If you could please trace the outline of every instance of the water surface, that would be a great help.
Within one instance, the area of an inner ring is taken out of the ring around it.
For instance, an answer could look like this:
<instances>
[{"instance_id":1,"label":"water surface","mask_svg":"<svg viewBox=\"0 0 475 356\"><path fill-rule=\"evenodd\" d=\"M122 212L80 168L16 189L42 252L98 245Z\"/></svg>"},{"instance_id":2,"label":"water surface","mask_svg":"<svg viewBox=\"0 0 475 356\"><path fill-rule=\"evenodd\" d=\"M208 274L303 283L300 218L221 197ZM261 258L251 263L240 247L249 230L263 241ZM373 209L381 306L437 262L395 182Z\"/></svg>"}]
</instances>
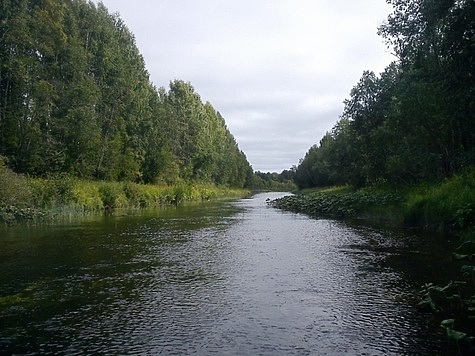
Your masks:
<instances>
[{"instance_id":1,"label":"water surface","mask_svg":"<svg viewBox=\"0 0 475 356\"><path fill-rule=\"evenodd\" d=\"M420 314L413 305L412 296L428 281L446 283L452 272L448 245L432 238L361 226L325 219L318 220L268 207L264 201L281 196L277 193L268 193L235 202L208 203L146 212L133 216L99 217L95 220L50 227L18 227L0 230L0 350L7 354L138 354L317 355L378 355L443 354L453 351L429 316Z\"/></svg>"}]
</instances>

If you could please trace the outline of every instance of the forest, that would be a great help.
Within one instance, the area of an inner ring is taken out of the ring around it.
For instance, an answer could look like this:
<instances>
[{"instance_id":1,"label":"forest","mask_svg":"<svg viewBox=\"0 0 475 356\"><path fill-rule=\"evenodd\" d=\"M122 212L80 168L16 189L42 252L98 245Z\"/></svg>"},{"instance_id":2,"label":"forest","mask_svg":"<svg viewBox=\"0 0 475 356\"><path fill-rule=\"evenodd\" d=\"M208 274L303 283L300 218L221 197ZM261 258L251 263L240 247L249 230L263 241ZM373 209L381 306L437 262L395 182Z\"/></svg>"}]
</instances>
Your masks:
<instances>
[{"instance_id":1,"label":"forest","mask_svg":"<svg viewBox=\"0 0 475 356\"><path fill-rule=\"evenodd\" d=\"M172 185L188 181L201 182L230 187L244 187L253 177L252 168L227 127L221 114L208 102L203 102L190 83L180 80L171 81L168 89L155 87L151 82L133 35L117 14L110 14L102 3L96 4L83 0L1 0L0 7L0 156L10 170L31 177L43 177L65 175L81 179L103 181L125 181L138 183Z\"/></svg>"},{"instance_id":2,"label":"forest","mask_svg":"<svg viewBox=\"0 0 475 356\"><path fill-rule=\"evenodd\" d=\"M295 181L299 188L320 187L339 185L349 185L357 188L385 184L393 187L413 185L423 182L439 182L474 166L475 118L475 1L468 0L387 0L394 8L386 22L379 27L378 32L386 42L396 59L379 75L366 70L359 81L350 92L350 96L344 103L344 110L338 122L318 143L311 147L296 169Z\"/></svg>"},{"instance_id":3,"label":"forest","mask_svg":"<svg viewBox=\"0 0 475 356\"><path fill-rule=\"evenodd\" d=\"M229 187L290 190L294 188L292 181L300 188L336 186L368 187L382 184L393 187L441 181L474 167L475 71L475 2L467 0L388 0L394 10L378 30L397 59L378 75L367 70L351 91L338 122L318 143L311 147L297 166L280 173L255 173L227 127L221 114L208 102L204 103L190 83L180 80L171 81L168 88L156 88L151 82L133 35L117 14L110 14L102 3L96 4L83 0L2 0L0 16L0 156L3 164L15 172L30 177L68 176L87 180L172 185L188 182L200 182Z\"/></svg>"}]
</instances>

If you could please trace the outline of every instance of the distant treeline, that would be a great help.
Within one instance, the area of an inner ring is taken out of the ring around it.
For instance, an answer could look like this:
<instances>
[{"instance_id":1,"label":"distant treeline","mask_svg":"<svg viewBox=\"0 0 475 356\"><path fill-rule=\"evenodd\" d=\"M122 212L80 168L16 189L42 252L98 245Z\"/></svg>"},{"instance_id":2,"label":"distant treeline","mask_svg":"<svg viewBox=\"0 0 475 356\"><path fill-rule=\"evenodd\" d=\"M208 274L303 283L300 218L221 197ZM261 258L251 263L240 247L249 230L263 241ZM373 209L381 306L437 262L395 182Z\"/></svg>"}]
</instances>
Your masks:
<instances>
[{"instance_id":1,"label":"distant treeline","mask_svg":"<svg viewBox=\"0 0 475 356\"><path fill-rule=\"evenodd\" d=\"M297 188L294 182L295 172L294 168L289 170L284 170L280 173L272 172L268 172L266 173L258 171L255 172L251 182L250 188L254 190L269 191L293 191Z\"/></svg>"},{"instance_id":2,"label":"distant treeline","mask_svg":"<svg viewBox=\"0 0 475 356\"><path fill-rule=\"evenodd\" d=\"M227 127L223 118L209 103L203 103L190 84L179 80L171 82L169 90L155 88L151 82L133 36L118 15L109 13L102 3L98 5L82 0L1 0L0 5L0 156L5 157L8 166L16 172L38 177L65 174L84 179L149 183L176 184L182 181L202 181L227 186L242 187L250 182L253 176L252 168Z\"/></svg>"},{"instance_id":3,"label":"distant treeline","mask_svg":"<svg viewBox=\"0 0 475 356\"><path fill-rule=\"evenodd\" d=\"M393 185L404 185L444 179L474 164L475 120L475 0L388 0L394 9L387 22L379 27L379 33L393 49L397 59L379 76L367 71L351 91L350 98L346 100L343 114L333 129L324 136L319 143L310 148L296 170L295 181L300 188L349 184L358 187L382 183Z\"/></svg>"}]
</instances>

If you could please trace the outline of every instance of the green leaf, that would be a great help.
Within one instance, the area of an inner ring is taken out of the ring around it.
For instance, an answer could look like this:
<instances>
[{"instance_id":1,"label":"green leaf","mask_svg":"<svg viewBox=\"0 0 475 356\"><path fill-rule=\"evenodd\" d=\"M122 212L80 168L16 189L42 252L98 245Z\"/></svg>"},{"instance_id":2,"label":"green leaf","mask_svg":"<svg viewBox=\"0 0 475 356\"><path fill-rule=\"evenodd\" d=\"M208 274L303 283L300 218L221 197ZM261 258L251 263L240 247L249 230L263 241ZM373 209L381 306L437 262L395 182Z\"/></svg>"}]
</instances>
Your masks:
<instances>
[{"instance_id":1,"label":"green leaf","mask_svg":"<svg viewBox=\"0 0 475 356\"><path fill-rule=\"evenodd\" d=\"M442 326L440 327L447 328L451 328L449 329L453 328L453 327L455 320L456 319L446 319L442 321L440 325Z\"/></svg>"},{"instance_id":2,"label":"green leaf","mask_svg":"<svg viewBox=\"0 0 475 356\"><path fill-rule=\"evenodd\" d=\"M465 333L457 331L447 328L447 334L450 340L458 341L466 337L468 335Z\"/></svg>"},{"instance_id":3,"label":"green leaf","mask_svg":"<svg viewBox=\"0 0 475 356\"><path fill-rule=\"evenodd\" d=\"M447 333L448 338L451 340L458 341L466 337L467 335L468 334L459 331L453 330L455 319L446 319L441 322L441 327L445 328Z\"/></svg>"}]
</instances>

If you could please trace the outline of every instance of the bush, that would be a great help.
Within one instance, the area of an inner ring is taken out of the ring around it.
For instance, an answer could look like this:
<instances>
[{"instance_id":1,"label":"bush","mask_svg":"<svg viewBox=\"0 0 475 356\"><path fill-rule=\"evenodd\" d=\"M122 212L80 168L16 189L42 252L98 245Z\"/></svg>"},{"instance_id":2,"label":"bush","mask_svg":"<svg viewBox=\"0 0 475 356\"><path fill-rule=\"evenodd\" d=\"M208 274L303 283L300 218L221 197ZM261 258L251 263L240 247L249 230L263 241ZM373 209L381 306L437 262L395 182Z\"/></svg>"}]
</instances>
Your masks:
<instances>
[{"instance_id":1,"label":"bush","mask_svg":"<svg viewBox=\"0 0 475 356\"><path fill-rule=\"evenodd\" d=\"M59 205L71 204L75 200L73 191L74 189L74 179L69 175L65 173L61 173L63 174L56 175L50 178L50 181L53 187L54 195L54 201Z\"/></svg>"},{"instance_id":2,"label":"bush","mask_svg":"<svg viewBox=\"0 0 475 356\"><path fill-rule=\"evenodd\" d=\"M44 208L49 208L55 206L62 206L71 204L75 202L74 189L74 179L65 173L57 175L53 175L45 179L35 178L37 179L30 179L29 184L31 188L33 195L35 205Z\"/></svg>"},{"instance_id":3,"label":"bush","mask_svg":"<svg viewBox=\"0 0 475 356\"><path fill-rule=\"evenodd\" d=\"M438 185L417 187L408 193L407 205L405 216L405 220L408 225L418 225L430 229L457 231L470 228L475 222L475 168L471 168L459 175L453 177Z\"/></svg>"},{"instance_id":4,"label":"bush","mask_svg":"<svg viewBox=\"0 0 475 356\"><path fill-rule=\"evenodd\" d=\"M27 222L36 221L45 217L45 213L34 205L34 196L28 180L23 175L15 173L6 166L4 158L0 156L0 222L7 224L12 224L20 222Z\"/></svg>"},{"instance_id":5,"label":"bush","mask_svg":"<svg viewBox=\"0 0 475 356\"><path fill-rule=\"evenodd\" d=\"M138 207L145 207L146 205L146 199L144 195L142 190L140 189L139 185L132 183L129 182L124 184L123 190L129 206Z\"/></svg>"},{"instance_id":6,"label":"bush","mask_svg":"<svg viewBox=\"0 0 475 356\"><path fill-rule=\"evenodd\" d=\"M188 201L209 200L213 198L244 196L246 192L240 189L233 190L226 188L219 188L211 185L187 184L183 183L176 186L143 185L132 183L86 181L74 179L70 176L65 174L51 176L47 179L35 178L26 178L22 175L17 174L7 168L3 159L0 158L0 221L10 224L17 222L34 222L45 221L54 217L54 221L63 216L79 215L83 213L124 208L142 208L184 203Z\"/></svg>"},{"instance_id":7,"label":"bush","mask_svg":"<svg viewBox=\"0 0 475 356\"><path fill-rule=\"evenodd\" d=\"M75 204L80 207L84 211L101 211L104 207L99 191L99 184L95 182L79 180L75 182L73 190Z\"/></svg>"},{"instance_id":8,"label":"bush","mask_svg":"<svg viewBox=\"0 0 475 356\"><path fill-rule=\"evenodd\" d=\"M28 207L32 202L33 195L27 179L23 175L17 174L10 170L6 165L5 159L0 156L0 205L5 206Z\"/></svg>"},{"instance_id":9,"label":"bush","mask_svg":"<svg viewBox=\"0 0 475 356\"><path fill-rule=\"evenodd\" d=\"M119 183L102 183L99 187L99 194L101 199L103 203L103 207L106 209L112 209L119 208L123 207L127 205L127 199Z\"/></svg>"}]
</instances>

